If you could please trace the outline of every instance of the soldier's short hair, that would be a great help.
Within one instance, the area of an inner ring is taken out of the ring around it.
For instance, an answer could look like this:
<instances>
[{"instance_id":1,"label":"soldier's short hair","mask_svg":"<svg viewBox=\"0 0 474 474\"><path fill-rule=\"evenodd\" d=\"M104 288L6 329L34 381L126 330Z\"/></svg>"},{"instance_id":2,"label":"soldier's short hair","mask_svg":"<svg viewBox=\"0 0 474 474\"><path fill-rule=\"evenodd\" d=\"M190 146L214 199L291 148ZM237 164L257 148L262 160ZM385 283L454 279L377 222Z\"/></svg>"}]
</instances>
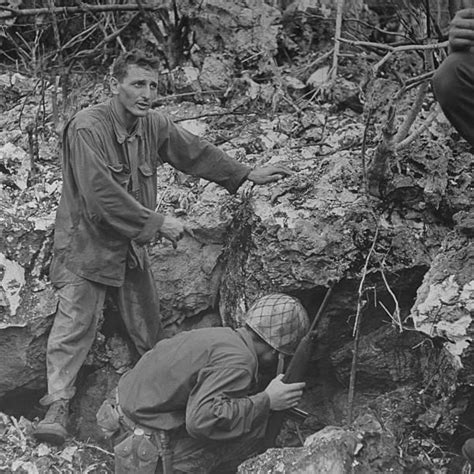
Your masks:
<instances>
[{"instance_id":1,"label":"soldier's short hair","mask_svg":"<svg viewBox=\"0 0 474 474\"><path fill-rule=\"evenodd\" d=\"M158 71L160 64L158 58L139 49L135 49L121 54L114 62L112 68L112 76L116 78L118 81L122 81L127 74L128 66L135 65L143 68Z\"/></svg>"}]
</instances>

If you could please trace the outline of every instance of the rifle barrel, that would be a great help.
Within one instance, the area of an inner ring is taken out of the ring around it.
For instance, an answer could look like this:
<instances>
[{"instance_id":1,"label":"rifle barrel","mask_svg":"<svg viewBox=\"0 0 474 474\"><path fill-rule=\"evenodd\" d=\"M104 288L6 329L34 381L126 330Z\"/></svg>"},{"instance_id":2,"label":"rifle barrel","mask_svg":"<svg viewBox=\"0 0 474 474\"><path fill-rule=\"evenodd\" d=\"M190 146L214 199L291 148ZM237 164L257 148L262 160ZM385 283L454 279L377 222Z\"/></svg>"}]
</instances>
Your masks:
<instances>
[{"instance_id":1,"label":"rifle barrel","mask_svg":"<svg viewBox=\"0 0 474 474\"><path fill-rule=\"evenodd\" d=\"M314 330L327 304L335 283L335 282L330 285L320 306L318 311L311 324L309 330L300 342L283 378L284 383L302 382L311 355L314 332ZM288 412L288 410L278 411L272 413L268 421L264 442L265 448L273 447L282 425L284 419Z\"/></svg>"},{"instance_id":2,"label":"rifle barrel","mask_svg":"<svg viewBox=\"0 0 474 474\"><path fill-rule=\"evenodd\" d=\"M333 289L335 285L335 282L334 282L330 284L330 285L318 310L318 311L311 324L308 333L312 332L316 326L326 306Z\"/></svg>"}]
</instances>

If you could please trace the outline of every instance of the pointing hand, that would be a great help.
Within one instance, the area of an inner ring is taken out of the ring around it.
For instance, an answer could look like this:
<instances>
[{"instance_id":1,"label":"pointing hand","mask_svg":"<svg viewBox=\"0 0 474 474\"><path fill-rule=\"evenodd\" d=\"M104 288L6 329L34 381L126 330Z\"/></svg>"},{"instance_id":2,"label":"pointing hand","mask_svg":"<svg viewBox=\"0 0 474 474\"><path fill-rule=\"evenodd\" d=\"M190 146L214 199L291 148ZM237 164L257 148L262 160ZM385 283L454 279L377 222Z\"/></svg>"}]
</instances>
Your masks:
<instances>
[{"instance_id":1,"label":"pointing hand","mask_svg":"<svg viewBox=\"0 0 474 474\"><path fill-rule=\"evenodd\" d=\"M291 170L285 167L281 166L264 166L260 167L257 167L252 170L246 178L256 184L265 184L277 181L284 177L292 174Z\"/></svg>"}]
</instances>

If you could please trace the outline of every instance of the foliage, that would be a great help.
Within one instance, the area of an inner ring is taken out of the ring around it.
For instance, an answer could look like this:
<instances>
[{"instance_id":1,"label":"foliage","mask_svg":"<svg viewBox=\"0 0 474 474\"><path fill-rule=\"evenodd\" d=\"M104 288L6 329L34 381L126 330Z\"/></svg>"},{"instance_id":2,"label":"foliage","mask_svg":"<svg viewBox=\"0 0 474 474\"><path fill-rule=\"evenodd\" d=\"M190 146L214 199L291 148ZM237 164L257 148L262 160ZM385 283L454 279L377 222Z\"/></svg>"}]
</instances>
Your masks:
<instances>
[{"instance_id":1,"label":"foliage","mask_svg":"<svg viewBox=\"0 0 474 474\"><path fill-rule=\"evenodd\" d=\"M111 453L98 445L78 442L70 439L63 447L54 447L41 443L36 442L31 435L32 429L32 422L22 417L17 419L0 412L0 473L43 474L54 472L60 472L66 474L98 474L112 472L113 458Z\"/></svg>"}]
</instances>

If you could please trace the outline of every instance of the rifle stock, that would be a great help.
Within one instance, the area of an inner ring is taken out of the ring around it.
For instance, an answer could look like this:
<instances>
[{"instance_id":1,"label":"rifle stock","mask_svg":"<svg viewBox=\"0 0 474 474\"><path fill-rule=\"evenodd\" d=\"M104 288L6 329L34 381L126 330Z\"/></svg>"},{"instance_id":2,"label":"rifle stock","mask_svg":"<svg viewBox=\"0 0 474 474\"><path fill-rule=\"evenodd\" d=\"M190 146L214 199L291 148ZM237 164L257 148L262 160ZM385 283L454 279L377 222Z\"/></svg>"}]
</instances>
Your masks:
<instances>
[{"instance_id":1,"label":"rifle stock","mask_svg":"<svg viewBox=\"0 0 474 474\"><path fill-rule=\"evenodd\" d=\"M328 289L308 332L301 340L290 362L282 380L285 383L291 383L302 382L308 366L312 352L314 339L316 334L315 328L327 304L334 285L333 283ZM280 431L288 410L276 411L272 413L268 421L264 441L265 450L274 446L277 437Z\"/></svg>"}]
</instances>

